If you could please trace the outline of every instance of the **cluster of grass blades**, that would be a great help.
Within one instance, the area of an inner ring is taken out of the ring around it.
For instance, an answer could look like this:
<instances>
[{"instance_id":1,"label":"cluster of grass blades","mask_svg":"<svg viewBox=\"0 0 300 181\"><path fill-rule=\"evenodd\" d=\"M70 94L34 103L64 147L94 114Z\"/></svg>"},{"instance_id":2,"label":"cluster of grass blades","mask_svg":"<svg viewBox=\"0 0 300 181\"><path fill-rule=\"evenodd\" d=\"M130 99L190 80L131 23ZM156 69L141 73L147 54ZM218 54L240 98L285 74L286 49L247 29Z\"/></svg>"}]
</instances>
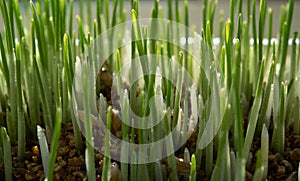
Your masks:
<instances>
[{"instance_id":1,"label":"cluster of grass blades","mask_svg":"<svg viewBox=\"0 0 300 181\"><path fill-rule=\"evenodd\" d=\"M300 149L286 143L286 135L300 137L300 47L298 32L291 32L294 7L294 0L290 0L286 5L282 5L279 32L276 40L272 37L273 11L268 9L267 0L230 0L230 15L225 22L223 12L220 12L219 30L214 33L215 17L218 1L204 0L199 19L203 23L199 35L189 28L189 1L168 0L166 9L161 8L159 0L154 0L151 18L146 26L141 24L139 18L139 0L131 0L131 18L127 18L123 0L113 0L79 1L80 11L77 17L74 13L74 0L51 0L23 1L21 6L18 0L0 0L0 8L4 31L0 32L0 162L4 169L3 173L6 180L14 180L13 157L12 148L17 148L17 162L24 162L26 158L27 140L32 139L38 142L45 179L53 181L57 159L57 152L63 124L72 123L76 149L84 153L86 176L89 180L99 179L95 163L95 149L104 155L102 172L100 176L102 180L116 179L129 180L198 180L202 178L213 180L245 180L251 174L253 180L275 179L268 171L270 153L285 156L287 151L298 153L298 157L292 156L292 172L283 178L290 177L300 180ZM117 137L128 144L121 144L117 147L119 158L115 159L113 141ZM151 145L148 147L139 147L139 151L132 149L131 145ZM92 17L92 3L95 3L96 17ZM164 144L151 144L164 138ZM160 120L158 124L148 128L150 123ZM214 43L214 38L218 36L219 44ZM129 28L125 22L131 19ZM167 18L162 12L167 10ZM76 17L77 25L72 23ZM265 36L269 42L264 44ZM260 141L254 144L255 139Z\"/></svg>"}]
</instances>

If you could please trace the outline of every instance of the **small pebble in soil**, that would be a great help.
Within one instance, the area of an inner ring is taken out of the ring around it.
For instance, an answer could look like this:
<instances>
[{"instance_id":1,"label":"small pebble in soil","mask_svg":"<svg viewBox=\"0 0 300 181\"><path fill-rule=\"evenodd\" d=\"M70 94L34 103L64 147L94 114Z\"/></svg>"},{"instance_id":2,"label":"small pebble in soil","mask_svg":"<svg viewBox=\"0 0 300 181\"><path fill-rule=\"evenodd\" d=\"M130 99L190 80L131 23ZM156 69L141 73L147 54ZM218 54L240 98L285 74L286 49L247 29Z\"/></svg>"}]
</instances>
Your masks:
<instances>
[{"instance_id":1,"label":"small pebble in soil","mask_svg":"<svg viewBox=\"0 0 300 181\"><path fill-rule=\"evenodd\" d=\"M36 172L37 172L37 171L42 169L42 165L38 165L34 167L33 167L31 171Z\"/></svg>"},{"instance_id":2,"label":"small pebble in soil","mask_svg":"<svg viewBox=\"0 0 300 181\"><path fill-rule=\"evenodd\" d=\"M296 162L300 162L300 149L298 148L294 148L296 149L292 150L291 156L293 160L298 161Z\"/></svg>"},{"instance_id":3,"label":"small pebble in soil","mask_svg":"<svg viewBox=\"0 0 300 181\"><path fill-rule=\"evenodd\" d=\"M277 173L280 175L284 175L286 172L286 170L284 166L278 166L277 169Z\"/></svg>"},{"instance_id":4,"label":"small pebble in soil","mask_svg":"<svg viewBox=\"0 0 300 181\"><path fill-rule=\"evenodd\" d=\"M38 146L33 146L32 149L32 153L35 155L39 155L39 150Z\"/></svg>"},{"instance_id":5,"label":"small pebble in soil","mask_svg":"<svg viewBox=\"0 0 300 181\"><path fill-rule=\"evenodd\" d=\"M287 170L287 172L291 172L293 169L293 167L291 163L286 160L283 160L282 162L283 164Z\"/></svg>"},{"instance_id":6,"label":"small pebble in soil","mask_svg":"<svg viewBox=\"0 0 300 181\"><path fill-rule=\"evenodd\" d=\"M69 158L68 161L68 165L73 166L75 166L79 167L84 165L85 163L83 158L79 157L80 158L76 157L72 157L74 158Z\"/></svg>"},{"instance_id":7,"label":"small pebble in soil","mask_svg":"<svg viewBox=\"0 0 300 181\"><path fill-rule=\"evenodd\" d=\"M39 161L37 156L32 156L32 160L35 164L36 163Z\"/></svg>"},{"instance_id":8,"label":"small pebble in soil","mask_svg":"<svg viewBox=\"0 0 300 181\"><path fill-rule=\"evenodd\" d=\"M103 155L99 153L96 153L95 156L96 160L100 161L101 160L103 159Z\"/></svg>"}]
</instances>

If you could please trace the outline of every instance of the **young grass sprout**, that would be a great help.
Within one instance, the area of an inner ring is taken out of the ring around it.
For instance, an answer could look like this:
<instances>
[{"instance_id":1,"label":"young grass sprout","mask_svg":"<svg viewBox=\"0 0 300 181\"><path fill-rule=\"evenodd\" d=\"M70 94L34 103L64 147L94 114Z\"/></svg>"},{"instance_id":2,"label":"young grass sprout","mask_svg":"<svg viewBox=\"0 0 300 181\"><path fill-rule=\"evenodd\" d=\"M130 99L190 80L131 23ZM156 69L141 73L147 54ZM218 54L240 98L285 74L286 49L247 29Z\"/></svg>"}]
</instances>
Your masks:
<instances>
[{"instance_id":1,"label":"young grass sprout","mask_svg":"<svg viewBox=\"0 0 300 181\"><path fill-rule=\"evenodd\" d=\"M99 180L199 180L203 179L218 180L274 180L300 177L299 155L300 129L300 44L298 32L293 32L292 20L298 3L293 0L282 6L277 37L273 37L276 12L269 8L271 1L261 0L231 0L228 14L221 9L218 17L218 0L204 0L199 17L202 27L192 28L191 14L189 11L195 2L167 0L165 10L159 0L155 0L149 19L141 19L141 7L144 3L137 0L131 0L131 10L127 10L131 15L126 18L126 0L99 0L95 1L53 0L22 2L15 0L8 1L0 0L1 23L0 43L0 180L16 180L19 173L23 177L32 171L32 165L22 167L21 161L29 165L30 148L37 145L40 152L35 163L42 166L37 179L55 180L68 178L58 174L68 166L60 166L61 157L66 163L69 157L61 154L60 147L66 134L70 132L65 125L70 125L72 138L70 143L83 160L85 167L79 167L80 179ZM217 30L215 17L219 18ZM25 174L19 170L29 169Z\"/></svg>"}]
</instances>

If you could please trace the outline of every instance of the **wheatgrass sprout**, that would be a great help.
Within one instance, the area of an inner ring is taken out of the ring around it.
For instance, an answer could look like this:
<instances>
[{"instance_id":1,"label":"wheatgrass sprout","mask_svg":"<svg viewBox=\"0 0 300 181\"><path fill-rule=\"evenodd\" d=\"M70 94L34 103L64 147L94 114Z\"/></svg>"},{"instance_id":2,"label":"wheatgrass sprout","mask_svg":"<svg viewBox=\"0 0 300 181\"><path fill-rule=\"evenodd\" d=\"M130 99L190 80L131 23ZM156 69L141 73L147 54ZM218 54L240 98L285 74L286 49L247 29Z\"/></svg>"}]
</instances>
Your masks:
<instances>
[{"instance_id":1,"label":"wheatgrass sprout","mask_svg":"<svg viewBox=\"0 0 300 181\"><path fill-rule=\"evenodd\" d=\"M262 166L263 170L262 179L266 179L267 178L268 168L268 159L269 143L269 135L267 129L267 128L264 123L262 130L261 137L261 146L262 162Z\"/></svg>"},{"instance_id":2,"label":"wheatgrass sprout","mask_svg":"<svg viewBox=\"0 0 300 181\"><path fill-rule=\"evenodd\" d=\"M284 152L285 142L285 121L285 108L286 100L285 102L286 92L286 86L283 82L281 85L280 92L280 105L279 109L278 118L276 121L277 122L273 132L271 145L273 149L280 153L282 153Z\"/></svg>"},{"instance_id":3,"label":"wheatgrass sprout","mask_svg":"<svg viewBox=\"0 0 300 181\"><path fill-rule=\"evenodd\" d=\"M252 105L251 111L249 117L249 121L246 134L245 140L243 148L243 155L246 160L248 158L248 154L250 151L251 142L252 142L256 126L260 108L261 107L262 97L261 89L259 87L261 86L258 86L256 92L256 96L254 100L253 107ZM262 84L263 76L264 64L265 64L263 60L259 77L259 84Z\"/></svg>"},{"instance_id":4,"label":"wheatgrass sprout","mask_svg":"<svg viewBox=\"0 0 300 181\"><path fill-rule=\"evenodd\" d=\"M172 171L171 174L171 179L174 180L178 180L178 175L176 173L176 169L175 156L174 154L170 154L172 155L168 156L168 164L169 164ZM170 131L169 121L170 117L170 112L169 110L164 112L164 121L166 128L166 132L169 133ZM172 153L174 151L172 147L173 143L172 137L168 137L169 139L165 141L167 142L166 146L167 152Z\"/></svg>"},{"instance_id":5,"label":"wheatgrass sprout","mask_svg":"<svg viewBox=\"0 0 300 181\"><path fill-rule=\"evenodd\" d=\"M110 159L109 157L105 157L104 160L104 164L102 176L102 180L110 180L111 176L110 163ZM110 149L110 134L108 131L105 136L105 155L109 155ZM111 117L112 112L111 107L108 107L107 114L107 129L110 130L111 130L111 123L112 115Z\"/></svg>"},{"instance_id":6,"label":"wheatgrass sprout","mask_svg":"<svg viewBox=\"0 0 300 181\"><path fill-rule=\"evenodd\" d=\"M125 10L127 1L121 0L73 1L61 0L27 1L21 2L17 0L6 1L0 0L1 21L3 30L0 34L0 165L5 166L0 171L0 179L14 180L18 164L28 158L29 149L33 143L38 143L41 157L37 163L42 164L45 177L40 179L53 180L62 168L55 157L66 158L58 150L62 139L69 130L64 130L65 125L72 125L75 147L84 157L83 179L96 180L99 176L103 180L118 178L125 180L179 180L183 179L196 180L202 179L219 180L243 180L251 174L253 180L265 180L288 179L271 169L270 154L278 154L295 166L296 161L286 153L295 147L291 141L284 143L292 137L298 138L300 131L300 55L299 34L292 29L294 16L298 2L291 0L281 7L280 17L269 7L272 2L264 0L230 0L228 13L223 10L219 11L218 30L215 22L216 12L221 1L204 0L199 13L202 27L193 28L189 10L195 2L167 0L165 10L159 0L155 0L149 16L150 20L145 24L140 20L142 1L132 0L130 9ZM103 154L103 167L100 169L95 157L95 152ZM298 172L299 179L300 166L292 170L286 169L285 177ZM274 29L275 19L279 20L278 30ZM114 149L118 151L118 157L114 157ZM132 16L125 17L128 11ZM29 168L26 164L21 170ZM97 148L102 141L101 148Z\"/></svg>"},{"instance_id":7,"label":"wheatgrass sprout","mask_svg":"<svg viewBox=\"0 0 300 181\"><path fill-rule=\"evenodd\" d=\"M52 140L50 153L49 160L48 170L47 173L46 180L53 180L53 178L55 166L56 159L59 140L61 128L62 118L62 111L60 107L57 108L56 117L55 126L53 135L53 139Z\"/></svg>"},{"instance_id":8,"label":"wheatgrass sprout","mask_svg":"<svg viewBox=\"0 0 300 181\"><path fill-rule=\"evenodd\" d=\"M86 147L85 154L87 158L85 161L86 161L88 177L89 179L94 180L96 176L94 156L94 143L92 127L92 120L90 115L92 112L93 108L95 109L94 104L92 104L92 102L97 100L93 99L95 100L90 100L92 96L91 94L91 87L93 87L93 82L90 82L91 78L93 75L93 70L92 73L88 72L92 69L93 69L90 63L90 62L85 61L81 63L82 69L82 73L81 71L83 86L82 84L83 94L83 98L84 116L84 120L85 120L84 124L84 128L86 140Z\"/></svg>"},{"instance_id":9,"label":"wheatgrass sprout","mask_svg":"<svg viewBox=\"0 0 300 181\"><path fill-rule=\"evenodd\" d=\"M47 140L44 132L40 126L37 126L37 132L39 144L41 153L42 161L44 172L47 176L48 175L49 159L50 156L49 152Z\"/></svg>"},{"instance_id":10,"label":"wheatgrass sprout","mask_svg":"<svg viewBox=\"0 0 300 181\"><path fill-rule=\"evenodd\" d=\"M3 161L5 165L5 178L8 180L12 180L13 176L12 156L12 152L10 139L7 133L5 128L3 127L1 127L1 146L3 149Z\"/></svg>"},{"instance_id":11,"label":"wheatgrass sprout","mask_svg":"<svg viewBox=\"0 0 300 181\"><path fill-rule=\"evenodd\" d=\"M261 155L262 154L260 149L258 152L257 150L257 154L256 158L257 156L257 161L256 165L257 165L253 178L255 180L262 180L263 178L264 167L262 166L261 165L261 161L262 163L261 158L262 160Z\"/></svg>"},{"instance_id":12,"label":"wheatgrass sprout","mask_svg":"<svg viewBox=\"0 0 300 181\"><path fill-rule=\"evenodd\" d=\"M191 167L189 180L191 181L195 181L196 179L196 159L194 153L191 158L192 162L191 163Z\"/></svg>"},{"instance_id":13,"label":"wheatgrass sprout","mask_svg":"<svg viewBox=\"0 0 300 181\"><path fill-rule=\"evenodd\" d=\"M125 161L127 163L121 163L122 170L121 168L122 181L123 180L128 180L128 158L129 148L125 146L127 144L122 144L121 149L121 159ZM128 93L126 89L123 94L122 105L122 109L123 121L126 122L124 123L129 122L129 118L128 109L129 106ZM122 140L127 141L128 143L129 139L128 136L129 128L127 125L123 124L122 127Z\"/></svg>"}]
</instances>

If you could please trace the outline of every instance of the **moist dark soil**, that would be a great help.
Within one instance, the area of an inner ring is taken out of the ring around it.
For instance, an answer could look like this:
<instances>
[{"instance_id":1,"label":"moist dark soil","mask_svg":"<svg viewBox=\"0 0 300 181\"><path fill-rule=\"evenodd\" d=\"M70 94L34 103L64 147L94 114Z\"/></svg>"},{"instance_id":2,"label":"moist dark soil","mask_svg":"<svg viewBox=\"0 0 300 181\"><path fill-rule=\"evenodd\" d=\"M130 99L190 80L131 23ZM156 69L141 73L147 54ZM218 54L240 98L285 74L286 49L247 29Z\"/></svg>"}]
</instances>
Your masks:
<instances>
[{"instance_id":1,"label":"moist dark soil","mask_svg":"<svg viewBox=\"0 0 300 181\"><path fill-rule=\"evenodd\" d=\"M58 148L54 176L54 180L87 180L84 152L78 151L75 147L75 142L73 132L72 124L68 123L63 125ZM274 153L269 150L269 157L268 180L277 180L296 181L298 175L297 171L300 160L300 136L291 134L291 129L286 130L286 145L284 154ZM43 180L45 176L42 165L42 161L38 145L38 142L31 140L27 140L27 148L25 161L21 162L17 161L17 146L14 146L12 150L13 158L13 176L14 180ZM190 167L189 163L183 162L180 158L183 154L179 150L175 153L177 157L176 162L178 173L181 180L187 180L188 178ZM260 139L255 137L252 146L251 151L254 155L251 164L247 167L246 180L252 180L255 170L255 165L256 161L255 154L260 147ZM103 155L95 151L95 161L97 180L100 180L103 167ZM112 180L120 180L120 163L112 161L111 168L113 171ZM193 153L195 149L195 145L197 137L197 133L195 131L187 142L185 146ZM208 176L205 175L204 165L197 165L197 180L209 180ZM4 180L4 166L3 163L0 167L0 180ZM165 159L160 162L167 168L167 174L170 170Z\"/></svg>"}]
</instances>

